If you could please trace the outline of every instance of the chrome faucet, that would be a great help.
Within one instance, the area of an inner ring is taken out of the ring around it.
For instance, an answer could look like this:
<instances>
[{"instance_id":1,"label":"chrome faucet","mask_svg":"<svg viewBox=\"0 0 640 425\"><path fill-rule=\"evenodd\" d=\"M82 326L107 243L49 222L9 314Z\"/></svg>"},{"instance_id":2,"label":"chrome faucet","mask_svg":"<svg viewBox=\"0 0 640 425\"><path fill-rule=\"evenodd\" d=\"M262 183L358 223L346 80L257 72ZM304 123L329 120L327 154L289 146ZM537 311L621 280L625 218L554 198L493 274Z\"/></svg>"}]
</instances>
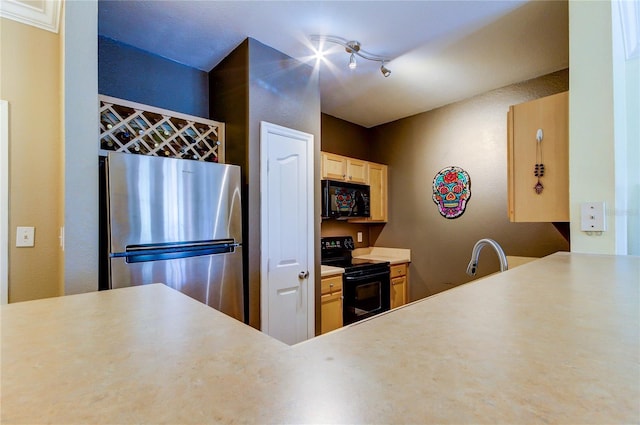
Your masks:
<instances>
[{"instance_id":1,"label":"chrome faucet","mask_svg":"<svg viewBox=\"0 0 640 425\"><path fill-rule=\"evenodd\" d=\"M508 267L507 259L504 252L500 246L497 242L491 239L480 239L474 246L472 252L471 260L468 265L466 273L471 276L475 276L477 270L479 255L482 248L486 245L490 245L496 252L499 258L500 262L500 272L507 271Z\"/></svg>"}]
</instances>

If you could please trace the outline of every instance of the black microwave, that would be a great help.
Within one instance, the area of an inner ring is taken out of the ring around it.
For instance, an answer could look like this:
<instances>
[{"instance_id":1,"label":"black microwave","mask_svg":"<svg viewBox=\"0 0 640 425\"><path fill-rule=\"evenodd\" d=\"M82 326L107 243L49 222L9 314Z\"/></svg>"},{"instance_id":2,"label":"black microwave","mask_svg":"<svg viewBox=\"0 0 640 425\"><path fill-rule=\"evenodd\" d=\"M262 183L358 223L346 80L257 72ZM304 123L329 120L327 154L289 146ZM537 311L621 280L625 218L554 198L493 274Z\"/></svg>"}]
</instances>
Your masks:
<instances>
[{"instance_id":1,"label":"black microwave","mask_svg":"<svg viewBox=\"0 0 640 425\"><path fill-rule=\"evenodd\" d=\"M370 217L370 187L366 185L351 183L329 180L322 180L322 218L329 218L346 219L356 217Z\"/></svg>"}]
</instances>

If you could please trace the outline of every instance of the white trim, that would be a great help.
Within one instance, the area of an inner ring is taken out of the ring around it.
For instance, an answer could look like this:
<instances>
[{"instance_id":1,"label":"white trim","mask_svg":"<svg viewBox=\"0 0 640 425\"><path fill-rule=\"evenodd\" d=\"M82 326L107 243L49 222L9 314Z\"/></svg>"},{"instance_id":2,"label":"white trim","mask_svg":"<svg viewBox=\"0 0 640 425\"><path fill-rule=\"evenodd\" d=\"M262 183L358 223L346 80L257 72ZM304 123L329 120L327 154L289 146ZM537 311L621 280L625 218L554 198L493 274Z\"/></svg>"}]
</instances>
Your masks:
<instances>
[{"instance_id":1,"label":"white trim","mask_svg":"<svg viewBox=\"0 0 640 425\"><path fill-rule=\"evenodd\" d=\"M260 313L261 319L260 321L261 331L267 333L269 326L269 292L265 285L268 281L268 246L266 234L268 227L268 218L265 210L267 207L267 197L263 195L267 194L267 166L268 156L266 147L267 123L261 120L260 127L260 281L259 289L260 295Z\"/></svg>"},{"instance_id":2,"label":"white trim","mask_svg":"<svg viewBox=\"0 0 640 425\"><path fill-rule=\"evenodd\" d=\"M35 6L36 2L31 2L28 4L18 0L2 0L0 3L0 16L9 19L49 31L58 33L59 29L61 6L62 0L40 0L40 6Z\"/></svg>"},{"instance_id":3,"label":"white trim","mask_svg":"<svg viewBox=\"0 0 640 425\"><path fill-rule=\"evenodd\" d=\"M195 116L157 107L128 100L109 96L101 94L99 94L98 98L101 102L129 107L135 110L138 110L181 119L187 121L192 121L208 125L219 126L224 126L224 123L203 117Z\"/></svg>"},{"instance_id":4,"label":"white trim","mask_svg":"<svg viewBox=\"0 0 640 425\"><path fill-rule=\"evenodd\" d=\"M8 219L9 206L8 187L9 165L8 156L9 152L8 113L9 103L4 100L0 100L0 206L0 245L0 304L8 304L8 251L9 247L8 228Z\"/></svg>"},{"instance_id":5,"label":"white trim","mask_svg":"<svg viewBox=\"0 0 640 425\"><path fill-rule=\"evenodd\" d=\"M636 1L627 1L617 0L623 39L626 58L628 60L635 58L640 57L640 4Z\"/></svg>"},{"instance_id":6,"label":"white trim","mask_svg":"<svg viewBox=\"0 0 640 425\"><path fill-rule=\"evenodd\" d=\"M307 293L307 338L315 337L315 264L314 203L314 136L311 134L270 123L265 121L261 121L260 138L260 205L261 215L260 246L261 250L260 269L260 295L261 327L262 331L268 330L269 319L269 293L263 286L268 275L268 235L267 216L264 212L268 206L267 191L267 150L266 143L268 133L306 140L307 152L307 168L308 218L307 238L308 242L307 253L307 260L309 276L307 283L310 289Z\"/></svg>"}]
</instances>

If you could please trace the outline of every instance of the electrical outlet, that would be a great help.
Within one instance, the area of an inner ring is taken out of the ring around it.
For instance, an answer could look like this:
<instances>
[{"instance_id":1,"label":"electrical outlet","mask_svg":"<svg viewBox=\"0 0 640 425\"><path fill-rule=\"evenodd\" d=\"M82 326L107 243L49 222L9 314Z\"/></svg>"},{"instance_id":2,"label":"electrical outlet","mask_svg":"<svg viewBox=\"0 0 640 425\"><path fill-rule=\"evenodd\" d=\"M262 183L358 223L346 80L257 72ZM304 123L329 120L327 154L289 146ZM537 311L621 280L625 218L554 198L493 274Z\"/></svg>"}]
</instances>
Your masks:
<instances>
[{"instance_id":1,"label":"electrical outlet","mask_svg":"<svg viewBox=\"0 0 640 425\"><path fill-rule=\"evenodd\" d=\"M586 202L581 204L581 230L586 232L595 231L606 231L605 212L605 202Z\"/></svg>"},{"instance_id":2,"label":"electrical outlet","mask_svg":"<svg viewBox=\"0 0 640 425\"><path fill-rule=\"evenodd\" d=\"M16 247L34 247L34 239L35 227L24 227L18 226L16 233Z\"/></svg>"},{"instance_id":3,"label":"electrical outlet","mask_svg":"<svg viewBox=\"0 0 640 425\"><path fill-rule=\"evenodd\" d=\"M363 232L359 231L358 233L357 231L357 241L358 243L362 243L363 241Z\"/></svg>"}]
</instances>

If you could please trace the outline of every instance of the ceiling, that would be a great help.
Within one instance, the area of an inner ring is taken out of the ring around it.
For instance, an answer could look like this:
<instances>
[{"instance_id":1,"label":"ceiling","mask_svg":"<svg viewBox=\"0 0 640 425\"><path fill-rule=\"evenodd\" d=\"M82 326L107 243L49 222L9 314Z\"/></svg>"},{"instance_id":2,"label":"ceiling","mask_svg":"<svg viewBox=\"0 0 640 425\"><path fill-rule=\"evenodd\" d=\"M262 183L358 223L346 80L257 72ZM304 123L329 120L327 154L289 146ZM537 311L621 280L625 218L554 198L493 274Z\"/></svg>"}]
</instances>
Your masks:
<instances>
[{"instance_id":1,"label":"ceiling","mask_svg":"<svg viewBox=\"0 0 640 425\"><path fill-rule=\"evenodd\" d=\"M319 67L321 92L322 112L366 127L370 127L426 111L494 89L566 68L569 64L568 27L568 5L567 0L379 1L203 1L99 0L99 34L203 71L209 71L247 37L251 37L292 57ZM348 70L349 55L340 46L334 46L320 62L313 55L318 43L308 41L311 34L329 35L359 41L365 51L393 59L386 66L393 72L385 79L380 72L380 63L359 59L356 70Z\"/></svg>"}]
</instances>

